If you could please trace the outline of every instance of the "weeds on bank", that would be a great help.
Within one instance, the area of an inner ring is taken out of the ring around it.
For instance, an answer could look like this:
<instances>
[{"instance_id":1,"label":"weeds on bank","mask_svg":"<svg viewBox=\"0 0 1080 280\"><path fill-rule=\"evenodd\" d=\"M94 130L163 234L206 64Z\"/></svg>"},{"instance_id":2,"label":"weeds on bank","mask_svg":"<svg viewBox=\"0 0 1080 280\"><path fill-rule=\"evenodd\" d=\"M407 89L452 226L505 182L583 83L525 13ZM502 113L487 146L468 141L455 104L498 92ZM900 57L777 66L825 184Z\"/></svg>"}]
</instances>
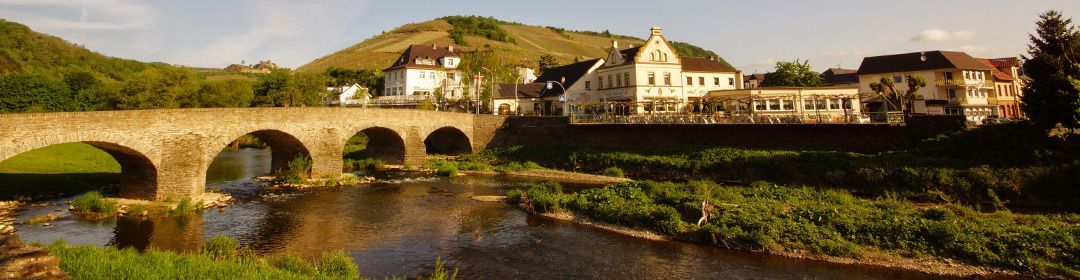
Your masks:
<instances>
[{"instance_id":1,"label":"weeds on bank","mask_svg":"<svg viewBox=\"0 0 1080 280\"><path fill-rule=\"evenodd\" d=\"M104 248L88 246L68 246L60 241L49 246L53 253L60 258L60 268L74 279L150 279L164 277L175 279L362 279L359 269L348 254L341 250L326 252L313 262L293 255L286 254L264 257L254 255L251 250L239 246L237 240L224 236L218 236L208 240L198 253L176 253L151 249L144 253L140 253L132 248L120 249L109 247ZM437 260L435 269L428 279L455 279L458 272L448 273L441 260Z\"/></svg>"},{"instance_id":2,"label":"weeds on bank","mask_svg":"<svg viewBox=\"0 0 1080 280\"><path fill-rule=\"evenodd\" d=\"M119 208L118 204L115 201L104 198L98 191L91 191L79 196L78 196L71 201L71 205L74 213L86 216L92 216L103 217L112 216L116 214Z\"/></svg>"},{"instance_id":3,"label":"weeds on bank","mask_svg":"<svg viewBox=\"0 0 1080 280\"><path fill-rule=\"evenodd\" d=\"M862 258L868 250L890 252L903 256L929 256L955 259L971 264L1005 268L1040 276L1080 277L1080 226L1077 215L1023 215L1002 211L983 214L960 204L945 204L924 208L895 198L861 199L841 190L823 190L801 187L783 187L761 182L745 187L720 186L711 182L663 183L645 181L625 183L573 193L563 193L556 183L544 183L508 192L508 197L530 211L543 212L567 210L606 222L654 231L690 241L735 249L759 251L780 251L855 258ZM702 216L702 200L708 200L706 210L710 217L700 225L696 224Z\"/></svg>"}]
</instances>

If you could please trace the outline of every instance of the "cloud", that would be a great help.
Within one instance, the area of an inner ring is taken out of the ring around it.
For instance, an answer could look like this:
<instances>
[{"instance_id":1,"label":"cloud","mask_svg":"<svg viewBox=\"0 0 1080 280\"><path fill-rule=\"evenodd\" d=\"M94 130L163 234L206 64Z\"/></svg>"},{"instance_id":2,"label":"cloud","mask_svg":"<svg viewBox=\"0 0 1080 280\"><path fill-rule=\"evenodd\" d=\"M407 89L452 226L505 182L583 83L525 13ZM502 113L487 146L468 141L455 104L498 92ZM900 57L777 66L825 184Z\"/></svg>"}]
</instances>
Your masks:
<instances>
[{"instance_id":1,"label":"cloud","mask_svg":"<svg viewBox=\"0 0 1080 280\"><path fill-rule=\"evenodd\" d=\"M941 29L928 29L911 38L910 41L915 42L941 42L956 41L969 40L974 38L976 34L971 31L956 31L952 32Z\"/></svg>"},{"instance_id":2,"label":"cloud","mask_svg":"<svg viewBox=\"0 0 1080 280\"><path fill-rule=\"evenodd\" d=\"M958 51L963 52L974 55L985 54L989 53L990 48L986 46L965 45L963 46L947 49L945 50L952 51Z\"/></svg>"},{"instance_id":3,"label":"cloud","mask_svg":"<svg viewBox=\"0 0 1080 280\"><path fill-rule=\"evenodd\" d=\"M50 30L107 30L134 29L151 27L157 23L160 15L154 7L136 1L120 0L69 1L55 0L0 0L0 5L11 14L17 15L18 20L37 29ZM75 19L57 15L65 15L64 10L74 10L79 11L79 17ZM22 11L9 11L13 10L21 10L20 7L35 10L45 10L48 15L39 13L30 13Z\"/></svg>"}]
</instances>

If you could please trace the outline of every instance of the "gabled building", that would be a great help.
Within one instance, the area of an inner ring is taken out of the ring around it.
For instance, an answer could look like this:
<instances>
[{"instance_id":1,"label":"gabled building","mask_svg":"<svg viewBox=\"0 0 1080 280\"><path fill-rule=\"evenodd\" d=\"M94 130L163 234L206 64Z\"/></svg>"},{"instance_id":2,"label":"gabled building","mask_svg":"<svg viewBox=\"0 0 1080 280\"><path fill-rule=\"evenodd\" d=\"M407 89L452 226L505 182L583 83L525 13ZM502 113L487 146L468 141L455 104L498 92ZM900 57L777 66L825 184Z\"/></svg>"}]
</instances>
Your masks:
<instances>
[{"instance_id":1,"label":"gabled building","mask_svg":"<svg viewBox=\"0 0 1080 280\"><path fill-rule=\"evenodd\" d=\"M700 109L699 100L711 90L735 89L742 84L742 75L732 67L713 58L681 57L664 37L661 27L652 27L650 36L643 45L620 50L617 41L612 41L612 47L602 66L598 67L595 81L596 93L585 98L583 103L601 103L611 112L622 114L662 113L673 113Z\"/></svg>"},{"instance_id":2,"label":"gabled building","mask_svg":"<svg viewBox=\"0 0 1080 280\"><path fill-rule=\"evenodd\" d=\"M448 99L457 99L462 97L461 75L457 69L462 59L455 50L453 46L441 47L434 45L412 45L389 67L383 70L385 77L385 86L383 94L377 101L388 101L392 99L397 103L403 103L418 102L425 99L433 99L436 92L440 92Z\"/></svg>"},{"instance_id":3,"label":"gabled building","mask_svg":"<svg viewBox=\"0 0 1080 280\"><path fill-rule=\"evenodd\" d=\"M913 102L912 114L942 115L962 115L969 121L977 124L987 117L997 115L997 105L990 103L990 97L995 94L992 72L992 68L963 52L939 51L926 51L864 58L857 74L859 78L859 93L864 96L877 96L869 86L873 83L879 82L882 77L892 80L895 84L897 91L905 92L907 88L905 77L909 75L923 77L928 85L917 92ZM880 98L868 98L863 100L867 107L867 112L880 112L884 101Z\"/></svg>"},{"instance_id":4,"label":"gabled building","mask_svg":"<svg viewBox=\"0 0 1080 280\"><path fill-rule=\"evenodd\" d=\"M331 87L327 88L329 94L326 97L324 101L326 105L331 106L349 107L350 106L363 106L368 104L370 100L369 89L358 84L355 83L351 85L336 87Z\"/></svg>"},{"instance_id":5,"label":"gabled building","mask_svg":"<svg viewBox=\"0 0 1080 280\"><path fill-rule=\"evenodd\" d=\"M820 74L822 78L821 84L824 86L840 85L855 84L859 84L859 79L857 74L858 70L856 69L830 68Z\"/></svg>"},{"instance_id":6,"label":"gabled building","mask_svg":"<svg viewBox=\"0 0 1080 280\"><path fill-rule=\"evenodd\" d=\"M592 83L596 78L596 70L605 63L603 59L593 59L553 68L545 71L533 81L525 83L513 84L500 84L498 92L494 95L495 110L497 114L513 115L517 114L528 115L564 115L569 113L569 104L582 103L596 94L596 89Z\"/></svg>"},{"instance_id":7,"label":"gabled building","mask_svg":"<svg viewBox=\"0 0 1080 280\"><path fill-rule=\"evenodd\" d=\"M761 84L765 82L766 74L760 73L754 73L756 74L744 75L743 89L749 89L761 87Z\"/></svg>"},{"instance_id":8,"label":"gabled building","mask_svg":"<svg viewBox=\"0 0 1080 280\"><path fill-rule=\"evenodd\" d=\"M1023 78L1020 60L1015 57L1004 58L983 59L983 61L994 68L994 73L996 94L994 102L998 105L1000 117L1012 119L1022 119L1026 117L1020 107L1020 98L1022 95L1022 90L1026 83L1026 79Z\"/></svg>"}]
</instances>

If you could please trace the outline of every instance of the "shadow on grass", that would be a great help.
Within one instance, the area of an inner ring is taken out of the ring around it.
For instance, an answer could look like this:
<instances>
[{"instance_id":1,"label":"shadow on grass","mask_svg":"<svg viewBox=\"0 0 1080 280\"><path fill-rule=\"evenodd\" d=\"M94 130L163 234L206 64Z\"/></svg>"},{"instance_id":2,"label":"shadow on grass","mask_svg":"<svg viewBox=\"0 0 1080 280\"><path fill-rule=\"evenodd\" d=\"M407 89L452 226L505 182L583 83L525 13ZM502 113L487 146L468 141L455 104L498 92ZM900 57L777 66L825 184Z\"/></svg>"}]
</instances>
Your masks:
<instances>
[{"instance_id":1,"label":"shadow on grass","mask_svg":"<svg viewBox=\"0 0 1080 280\"><path fill-rule=\"evenodd\" d=\"M92 190L98 190L117 185L120 181L120 173L77 173L55 174L22 174L0 173L0 200L14 199L19 196L50 196L62 194L69 196Z\"/></svg>"}]
</instances>

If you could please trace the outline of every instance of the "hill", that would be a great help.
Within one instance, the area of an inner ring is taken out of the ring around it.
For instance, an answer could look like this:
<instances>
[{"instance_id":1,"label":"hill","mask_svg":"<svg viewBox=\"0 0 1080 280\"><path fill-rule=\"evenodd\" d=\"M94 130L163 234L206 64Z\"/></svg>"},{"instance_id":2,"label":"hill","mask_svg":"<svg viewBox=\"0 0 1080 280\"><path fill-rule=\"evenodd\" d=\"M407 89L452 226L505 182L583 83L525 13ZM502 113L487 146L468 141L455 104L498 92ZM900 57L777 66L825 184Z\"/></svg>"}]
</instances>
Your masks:
<instances>
[{"instance_id":1,"label":"hill","mask_svg":"<svg viewBox=\"0 0 1080 280\"><path fill-rule=\"evenodd\" d=\"M607 32L575 31L554 27L533 26L490 18L467 16L451 16L424 22L407 24L363 41L357 44L329 55L319 58L300 67L298 71L313 71L322 72L329 68L363 69L380 70L391 65L404 49L413 44L446 46L453 43L464 51L492 51L498 59L508 64L535 66L540 55L549 54L556 56L563 64L572 62L577 58L587 59L605 56L612 40L619 41L620 46L639 45L644 43L643 39L631 36L617 35ZM684 43L672 42L681 55L694 56L714 56L724 63L728 63L714 53L696 46Z\"/></svg>"},{"instance_id":2,"label":"hill","mask_svg":"<svg viewBox=\"0 0 1080 280\"><path fill-rule=\"evenodd\" d=\"M0 19L0 74L8 73L27 72L49 74L58 78L63 72L78 71L84 71L93 73L100 78L108 78L114 80L120 80L125 76L151 68L158 68L171 67L163 63L146 63L132 60L110 57L90 51L85 48L56 37L36 32L24 25L18 23Z\"/></svg>"}]
</instances>

